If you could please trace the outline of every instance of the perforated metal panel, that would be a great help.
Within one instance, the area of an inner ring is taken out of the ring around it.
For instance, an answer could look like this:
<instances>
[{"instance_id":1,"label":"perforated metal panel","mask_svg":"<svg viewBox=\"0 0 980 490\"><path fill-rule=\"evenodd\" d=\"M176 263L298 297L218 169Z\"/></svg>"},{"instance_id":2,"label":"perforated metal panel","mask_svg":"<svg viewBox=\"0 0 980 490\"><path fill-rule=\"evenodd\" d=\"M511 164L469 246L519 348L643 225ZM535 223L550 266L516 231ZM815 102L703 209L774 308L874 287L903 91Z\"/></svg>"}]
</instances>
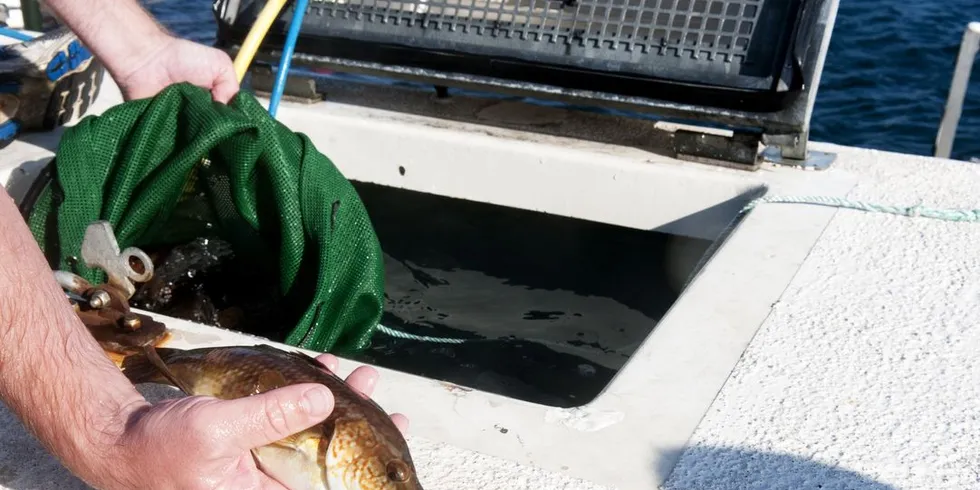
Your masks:
<instances>
[{"instance_id":1,"label":"perforated metal panel","mask_svg":"<svg viewBox=\"0 0 980 490\"><path fill-rule=\"evenodd\" d=\"M744 61L752 35L759 21L763 0L625 0L569 2L565 3L541 0L509 2L475 0L423 0L419 2L396 2L384 0L358 0L342 2L316 2L312 10L314 15L335 17L358 21L387 23L409 27L416 25L423 29L438 29L459 33L514 38L529 42L547 42L646 53L703 57L707 60Z\"/></svg>"},{"instance_id":2,"label":"perforated metal panel","mask_svg":"<svg viewBox=\"0 0 980 490\"><path fill-rule=\"evenodd\" d=\"M529 62L750 89L770 89L784 60L786 40L795 23L797 2L766 0L524 0L423 0L404 2L384 0L333 0L311 2L302 31L309 36L337 37L453 53L501 57Z\"/></svg>"},{"instance_id":3,"label":"perforated metal panel","mask_svg":"<svg viewBox=\"0 0 980 490\"><path fill-rule=\"evenodd\" d=\"M805 89L803 66L817 12L827 10L825 0L317 0L310 0L296 49L296 63L389 73L401 77L500 87L512 92L572 90L580 97L603 93L604 97L637 98L755 113L774 113L788 108ZM215 0L219 46L234 47L245 38L265 0ZM273 53L280 48L293 13L290 3L263 42L262 52Z\"/></svg>"}]
</instances>

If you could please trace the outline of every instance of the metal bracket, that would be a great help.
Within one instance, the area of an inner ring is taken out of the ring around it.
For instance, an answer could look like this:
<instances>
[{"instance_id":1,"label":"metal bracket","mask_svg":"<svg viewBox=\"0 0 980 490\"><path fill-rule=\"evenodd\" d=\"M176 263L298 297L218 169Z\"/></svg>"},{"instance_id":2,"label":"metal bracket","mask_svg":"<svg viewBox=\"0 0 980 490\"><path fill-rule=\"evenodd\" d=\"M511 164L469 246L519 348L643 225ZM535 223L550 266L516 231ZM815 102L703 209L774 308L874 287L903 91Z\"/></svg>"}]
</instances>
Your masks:
<instances>
[{"instance_id":1,"label":"metal bracket","mask_svg":"<svg viewBox=\"0 0 980 490\"><path fill-rule=\"evenodd\" d=\"M817 151L807 149L807 133L793 133L791 134L763 135L762 140L766 147L762 153L762 159L778 165L796 167L806 170L827 170L836 159L837 154Z\"/></svg>"},{"instance_id":2,"label":"metal bracket","mask_svg":"<svg viewBox=\"0 0 980 490\"><path fill-rule=\"evenodd\" d=\"M146 282L153 276L153 263L146 253L135 247L129 247L121 252L111 225L108 221L96 221L88 226L81 247L81 256L87 267L97 267L107 272L109 283L118 288L124 293L127 300L135 293L135 286L132 282Z\"/></svg>"},{"instance_id":3,"label":"metal bracket","mask_svg":"<svg viewBox=\"0 0 980 490\"><path fill-rule=\"evenodd\" d=\"M128 301L135 292L134 282L146 282L153 276L154 268L152 261L144 251L133 246L121 251L109 221L100 220L90 224L86 229L81 248L81 255L87 267L97 267L105 271L108 277L107 284L94 285L76 274L65 271L54 271L55 278L66 294L83 324L106 351L119 354L128 354L146 347L159 345L169 337L167 328L161 323L146 315L131 311Z\"/></svg>"},{"instance_id":4,"label":"metal bracket","mask_svg":"<svg viewBox=\"0 0 980 490\"><path fill-rule=\"evenodd\" d=\"M119 288L109 284L93 285L83 278L73 273L59 270L54 272L56 280L63 289L80 319L95 339L105 351L120 354L127 354L139 351L148 346L158 346L169 338L168 330L164 324L153 319L147 315L131 311L124 292Z\"/></svg>"},{"instance_id":5,"label":"metal bracket","mask_svg":"<svg viewBox=\"0 0 980 490\"><path fill-rule=\"evenodd\" d=\"M304 103L313 103L320 102L325 99L324 95L318 92L315 79L291 73L286 79L285 86L283 90L283 100ZM270 96L275 82L275 78L270 67L260 64L255 64L249 71L251 88L257 95Z\"/></svg>"},{"instance_id":6,"label":"metal bracket","mask_svg":"<svg viewBox=\"0 0 980 490\"><path fill-rule=\"evenodd\" d=\"M760 137L758 133L735 131L731 137L727 136L687 130L679 129L673 133L673 145L677 158L704 164L747 170L756 170L760 164L758 156Z\"/></svg>"}]
</instances>

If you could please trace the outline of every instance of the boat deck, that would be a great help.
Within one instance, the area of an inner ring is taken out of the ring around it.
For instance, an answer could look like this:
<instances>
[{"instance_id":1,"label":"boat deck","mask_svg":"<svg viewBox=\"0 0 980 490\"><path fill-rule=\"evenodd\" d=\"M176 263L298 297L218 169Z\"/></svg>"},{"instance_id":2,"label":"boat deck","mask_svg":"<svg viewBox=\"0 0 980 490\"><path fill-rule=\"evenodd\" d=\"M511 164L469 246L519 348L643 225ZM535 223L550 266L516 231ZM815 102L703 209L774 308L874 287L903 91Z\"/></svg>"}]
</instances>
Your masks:
<instances>
[{"instance_id":1,"label":"boat deck","mask_svg":"<svg viewBox=\"0 0 980 490\"><path fill-rule=\"evenodd\" d=\"M980 327L980 222L958 222L801 204L761 203L740 226L616 380L596 402L580 410L549 409L475 391L454 390L441 383L384 369L376 398L389 410L407 413L412 422L410 442L427 490L525 489L653 489L663 482L666 489L980 489ZM817 143L812 148L838 154L832 169L818 173L767 166L751 175L678 161L646 150L433 119L330 101L309 105L284 102L278 117L294 130L305 133L352 178L489 201L640 226L659 223L704 230L674 217L694 213L682 197L669 207L643 188L666 173L692 185L676 192L698 205L698 182L721 203L759 184L779 195L831 195L876 204L980 209L980 165ZM0 409L0 490L85 488L58 465L7 411ZM56 147L57 133L26 136L3 151L0 176L15 196ZM595 202L574 201L562 189L590 182L596 193L606 192L605 175L622 185L607 190L631 195L637 209L660 204L660 210L642 218L614 210L594 211ZM213 345L256 342L254 338L170 319L177 345ZM122 100L107 78L95 112ZM530 185L551 176L555 191ZM400 164L410 168L405 177L392 169ZM434 137L446 138L444 148L431 145ZM345 374L357 364L341 362ZM164 390L144 389L155 397Z\"/></svg>"}]
</instances>

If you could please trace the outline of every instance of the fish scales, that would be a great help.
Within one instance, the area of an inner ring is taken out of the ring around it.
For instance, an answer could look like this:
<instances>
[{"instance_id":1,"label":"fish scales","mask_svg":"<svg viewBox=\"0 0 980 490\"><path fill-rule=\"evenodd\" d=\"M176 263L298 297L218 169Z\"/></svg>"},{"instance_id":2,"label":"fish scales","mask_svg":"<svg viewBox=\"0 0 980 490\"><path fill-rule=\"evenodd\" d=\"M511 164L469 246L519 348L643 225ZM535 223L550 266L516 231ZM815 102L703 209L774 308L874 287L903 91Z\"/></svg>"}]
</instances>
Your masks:
<instances>
[{"instance_id":1,"label":"fish scales","mask_svg":"<svg viewBox=\"0 0 980 490\"><path fill-rule=\"evenodd\" d=\"M343 380L318 364L313 358L299 352L289 352L264 345L191 349L155 348L165 368L156 365L145 354L134 355L124 359L121 369L134 384L151 382L177 386L191 395L210 396L221 399L236 399L299 383L319 383L328 387L335 396L334 410L324 422L273 444L252 450L256 461L264 471L294 490L422 490L406 441L387 413L370 398L354 390Z\"/></svg>"}]
</instances>

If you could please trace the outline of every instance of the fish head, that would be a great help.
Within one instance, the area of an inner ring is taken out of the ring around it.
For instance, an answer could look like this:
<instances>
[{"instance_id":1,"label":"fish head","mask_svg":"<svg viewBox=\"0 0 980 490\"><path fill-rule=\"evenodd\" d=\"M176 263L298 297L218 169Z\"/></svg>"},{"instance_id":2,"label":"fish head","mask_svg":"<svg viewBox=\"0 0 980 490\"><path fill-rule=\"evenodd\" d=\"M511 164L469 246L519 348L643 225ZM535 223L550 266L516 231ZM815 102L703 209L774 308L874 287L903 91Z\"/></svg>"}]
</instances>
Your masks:
<instances>
[{"instance_id":1,"label":"fish head","mask_svg":"<svg viewBox=\"0 0 980 490\"><path fill-rule=\"evenodd\" d=\"M423 490L405 440L400 433L379 430L364 419L350 419L336 422L324 459L327 490Z\"/></svg>"}]
</instances>

